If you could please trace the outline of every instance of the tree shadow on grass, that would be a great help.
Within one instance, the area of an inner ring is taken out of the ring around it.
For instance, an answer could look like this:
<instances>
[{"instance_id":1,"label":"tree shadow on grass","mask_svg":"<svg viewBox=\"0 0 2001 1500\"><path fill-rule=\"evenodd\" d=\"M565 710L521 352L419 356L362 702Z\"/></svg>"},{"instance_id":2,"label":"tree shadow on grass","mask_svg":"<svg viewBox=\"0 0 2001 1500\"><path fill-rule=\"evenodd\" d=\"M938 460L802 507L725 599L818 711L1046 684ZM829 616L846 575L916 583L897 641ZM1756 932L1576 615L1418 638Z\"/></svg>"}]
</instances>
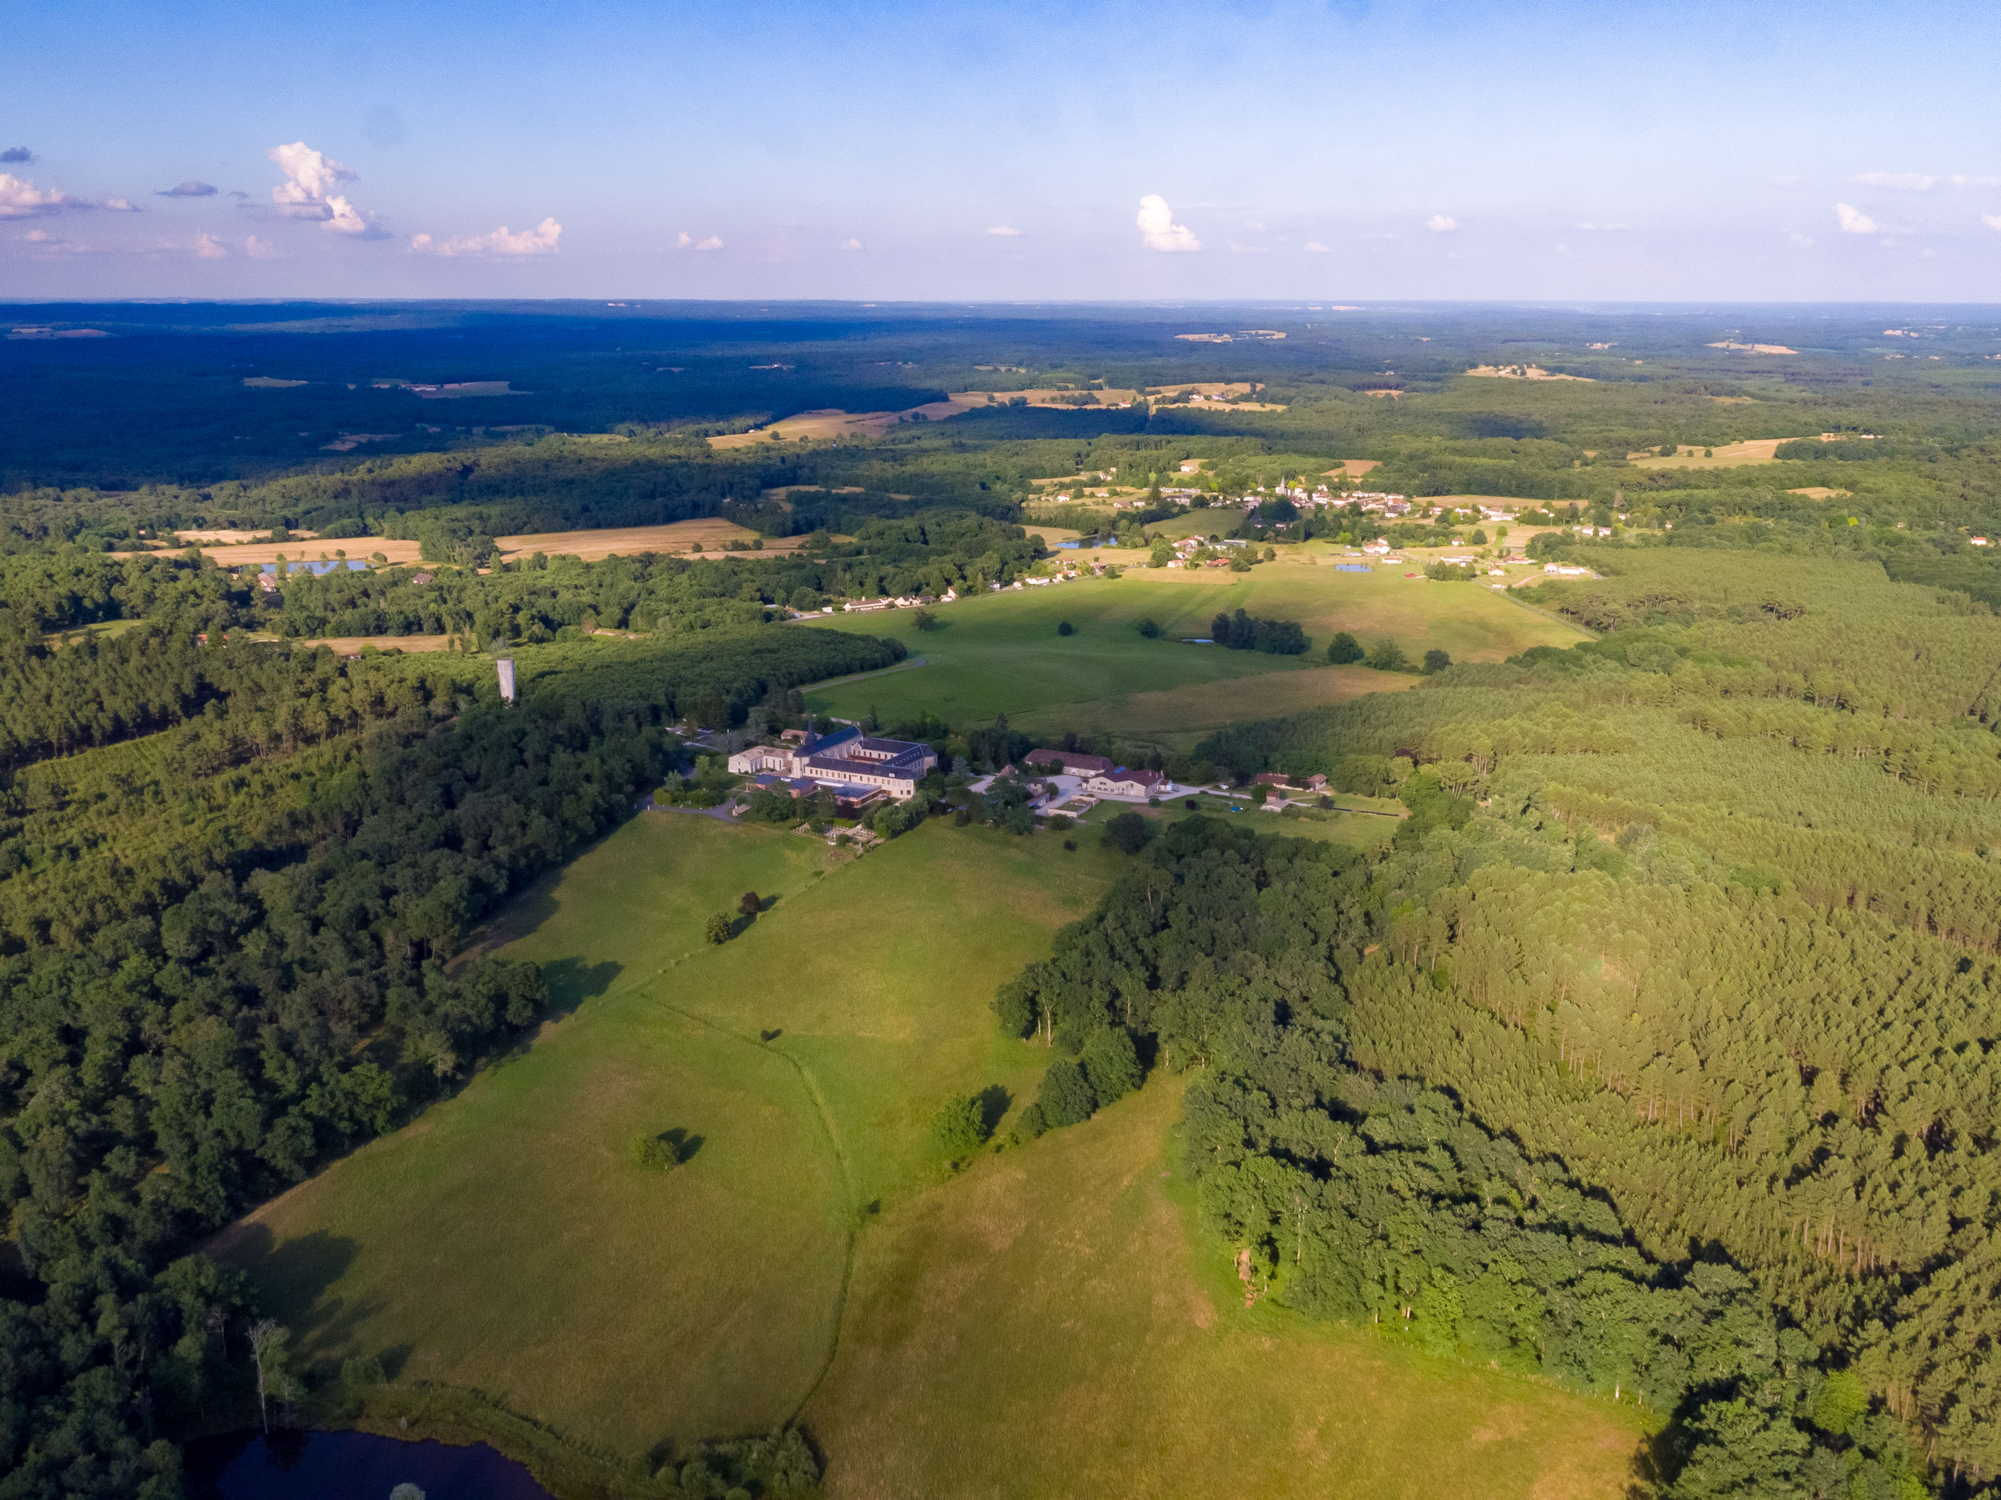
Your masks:
<instances>
[{"instance_id":1,"label":"tree shadow on grass","mask_svg":"<svg viewBox=\"0 0 2001 1500\"><path fill-rule=\"evenodd\" d=\"M320 1230L279 1240L267 1224L252 1221L232 1226L209 1245L212 1256L246 1273L257 1287L262 1304L291 1331L302 1353L310 1357L324 1357L348 1348L359 1327L380 1305L328 1294L355 1260L356 1241Z\"/></svg>"},{"instance_id":2,"label":"tree shadow on grass","mask_svg":"<svg viewBox=\"0 0 2001 1500\"><path fill-rule=\"evenodd\" d=\"M975 1096L980 1109L984 1133L991 1136L1013 1103L1013 1097L1009 1090L998 1084L992 1084Z\"/></svg>"},{"instance_id":3,"label":"tree shadow on grass","mask_svg":"<svg viewBox=\"0 0 2001 1500\"><path fill-rule=\"evenodd\" d=\"M623 964L609 960L591 963L580 957L572 956L544 963L541 968L550 999L544 1018L555 1018L571 1014L587 1000L604 994L623 971Z\"/></svg>"}]
</instances>

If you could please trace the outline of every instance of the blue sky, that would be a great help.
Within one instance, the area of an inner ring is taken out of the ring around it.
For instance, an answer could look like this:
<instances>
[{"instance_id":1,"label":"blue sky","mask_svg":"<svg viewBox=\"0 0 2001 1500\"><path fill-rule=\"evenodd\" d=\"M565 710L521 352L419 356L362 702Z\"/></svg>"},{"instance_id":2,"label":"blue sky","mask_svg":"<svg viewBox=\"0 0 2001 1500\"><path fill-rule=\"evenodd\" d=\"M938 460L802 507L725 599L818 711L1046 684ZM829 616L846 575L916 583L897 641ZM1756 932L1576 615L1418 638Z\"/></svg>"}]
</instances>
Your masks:
<instances>
[{"instance_id":1,"label":"blue sky","mask_svg":"<svg viewBox=\"0 0 2001 1500\"><path fill-rule=\"evenodd\" d=\"M71 0L10 16L8 85L0 100L0 296L541 296L927 299L1508 298L1994 300L2001 250L2001 108L1989 75L2001 47L2001 6L1953 2L1499 5L1476 0L1150 4L545 3L118 4Z\"/></svg>"}]
</instances>

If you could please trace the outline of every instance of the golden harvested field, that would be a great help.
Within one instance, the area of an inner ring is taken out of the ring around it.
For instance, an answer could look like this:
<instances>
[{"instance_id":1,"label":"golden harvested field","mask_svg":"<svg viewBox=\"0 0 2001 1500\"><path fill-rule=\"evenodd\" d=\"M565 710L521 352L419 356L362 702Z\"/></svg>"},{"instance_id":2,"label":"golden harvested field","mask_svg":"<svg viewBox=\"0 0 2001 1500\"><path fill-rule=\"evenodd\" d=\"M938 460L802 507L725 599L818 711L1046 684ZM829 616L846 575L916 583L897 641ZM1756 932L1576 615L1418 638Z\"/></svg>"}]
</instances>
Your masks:
<instances>
[{"instance_id":1,"label":"golden harvested field","mask_svg":"<svg viewBox=\"0 0 2001 1500\"><path fill-rule=\"evenodd\" d=\"M1786 492L1814 499L1848 498L1853 492L1845 489L1817 485L1793 488Z\"/></svg>"},{"instance_id":2,"label":"golden harvested field","mask_svg":"<svg viewBox=\"0 0 2001 1500\"><path fill-rule=\"evenodd\" d=\"M1704 446L1683 445L1673 457L1644 452L1628 454L1628 461L1641 468L1709 468L1775 461L1775 449L1783 444L1804 439L1786 438L1749 440L1716 446L1708 450L1713 456L1705 457ZM1821 443L1872 439L1873 434L1823 432L1815 435Z\"/></svg>"},{"instance_id":3,"label":"golden harvested field","mask_svg":"<svg viewBox=\"0 0 2001 1500\"><path fill-rule=\"evenodd\" d=\"M1738 352L1771 355L1787 355L1798 354L1798 350L1785 345L1756 343L1744 343L1728 340L1710 342L1706 347Z\"/></svg>"},{"instance_id":4,"label":"golden harvested field","mask_svg":"<svg viewBox=\"0 0 2001 1500\"><path fill-rule=\"evenodd\" d=\"M1401 400L1406 392L1400 388L1372 388L1361 392L1365 397L1380 398L1395 400Z\"/></svg>"},{"instance_id":5,"label":"golden harvested field","mask_svg":"<svg viewBox=\"0 0 2001 1500\"><path fill-rule=\"evenodd\" d=\"M335 539L294 540L282 543L256 542L201 546L202 553L222 567L272 563L281 555L289 561L307 561L335 557L339 551L352 558L365 560L380 552L391 564L417 562L420 556L420 544L414 540L364 536ZM178 555L194 548L167 548L156 554L118 553L113 556Z\"/></svg>"},{"instance_id":6,"label":"golden harvested field","mask_svg":"<svg viewBox=\"0 0 2001 1500\"><path fill-rule=\"evenodd\" d=\"M1530 364L1512 364L1508 365L1482 365L1471 368L1464 372L1467 376L1490 378L1518 379L1535 381L1548 380L1590 382L1592 377L1553 373L1538 365Z\"/></svg>"},{"instance_id":7,"label":"golden harvested field","mask_svg":"<svg viewBox=\"0 0 2001 1500\"><path fill-rule=\"evenodd\" d=\"M1336 466L1323 472L1322 477L1341 477L1362 478L1381 466L1382 461L1365 459L1346 459L1340 461Z\"/></svg>"},{"instance_id":8,"label":"golden harvested field","mask_svg":"<svg viewBox=\"0 0 2001 1500\"><path fill-rule=\"evenodd\" d=\"M357 656L365 649L373 647L380 650L425 653L445 650L452 638L447 635L331 637L295 641L291 644L307 647L325 646L340 656Z\"/></svg>"},{"instance_id":9,"label":"golden harvested field","mask_svg":"<svg viewBox=\"0 0 2001 1500\"><path fill-rule=\"evenodd\" d=\"M752 541L758 534L733 523L713 517L650 526L592 529L504 536L496 539L504 559L532 554L569 555L588 560L647 552L689 552L700 542L705 555L723 555L723 546L731 540ZM349 558L369 559L379 553L392 565L419 562L421 549L415 540L366 537L282 543L259 542L204 547L205 555L224 567L272 563L282 554L289 561L319 560L344 551ZM751 558L782 555L802 547L804 538L766 538L763 550L726 554ZM189 549L164 549L164 556Z\"/></svg>"},{"instance_id":10,"label":"golden harvested field","mask_svg":"<svg viewBox=\"0 0 2001 1500\"><path fill-rule=\"evenodd\" d=\"M904 413L895 411L852 413L837 409L822 409L798 414L743 433L714 435L706 439L712 448L730 449L772 440L774 434L781 440L834 439L853 436L879 436L903 418Z\"/></svg>"},{"instance_id":11,"label":"golden harvested field","mask_svg":"<svg viewBox=\"0 0 2001 1500\"><path fill-rule=\"evenodd\" d=\"M697 541L707 553L719 553L731 539L751 543L759 534L728 521L712 517L651 526L597 529L505 536L497 539L504 557L537 553L576 556L586 560L645 552L689 552ZM799 550L805 538L765 538L762 551L727 554L748 557L775 556Z\"/></svg>"}]
</instances>

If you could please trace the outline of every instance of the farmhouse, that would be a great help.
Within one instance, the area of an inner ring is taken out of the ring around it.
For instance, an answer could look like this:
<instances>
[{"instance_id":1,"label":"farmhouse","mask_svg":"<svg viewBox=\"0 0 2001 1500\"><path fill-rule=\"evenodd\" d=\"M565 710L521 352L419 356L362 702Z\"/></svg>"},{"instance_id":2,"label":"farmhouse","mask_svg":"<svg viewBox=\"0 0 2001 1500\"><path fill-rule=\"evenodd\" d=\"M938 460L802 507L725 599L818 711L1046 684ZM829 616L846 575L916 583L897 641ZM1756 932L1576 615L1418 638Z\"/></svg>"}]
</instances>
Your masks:
<instances>
[{"instance_id":1,"label":"farmhouse","mask_svg":"<svg viewBox=\"0 0 2001 1500\"><path fill-rule=\"evenodd\" d=\"M1149 797L1175 791L1174 785L1162 772L1149 770L1134 770L1118 767L1091 775L1084 783L1083 790L1094 795L1106 797L1135 798Z\"/></svg>"},{"instance_id":2,"label":"farmhouse","mask_svg":"<svg viewBox=\"0 0 2001 1500\"><path fill-rule=\"evenodd\" d=\"M1056 749L1038 748L1028 753L1023 759L1026 765L1064 774L1087 776L1109 772L1115 769L1114 762L1106 757Z\"/></svg>"},{"instance_id":3,"label":"farmhouse","mask_svg":"<svg viewBox=\"0 0 2001 1500\"><path fill-rule=\"evenodd\" d=\"M937 765L938 755L928 745L866 736L853 726L846 726L823 736L808 737L796 745L754 746L730 756L727 767L734 773L782 778L789 783L804 781L816 790L823 786L833 790L837 798L848 792L876 789L901 802L914 796L917 782Z\"/></svg>"}]
</instances>

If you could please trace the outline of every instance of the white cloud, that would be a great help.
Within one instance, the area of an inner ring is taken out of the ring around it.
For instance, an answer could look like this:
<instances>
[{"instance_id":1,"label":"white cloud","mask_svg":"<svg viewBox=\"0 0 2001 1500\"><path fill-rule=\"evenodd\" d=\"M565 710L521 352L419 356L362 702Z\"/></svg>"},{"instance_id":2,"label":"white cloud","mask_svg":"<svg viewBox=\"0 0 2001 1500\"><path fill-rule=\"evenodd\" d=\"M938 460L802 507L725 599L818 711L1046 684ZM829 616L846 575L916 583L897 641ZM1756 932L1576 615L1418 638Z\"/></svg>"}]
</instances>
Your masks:
<instances>
[{"instance_id":1,"label":"white cloud","mask_svg":"<svg viewBox=\"0 0 2001 1500\"><path fill-rule=\"evenodd\" d=\"M676 236L674 249L706 252L721 251L724 247L724 241L717 235L713 234L697 239L688 232L682 230Z\"/></svg>"},{"instance_id":2,"label":"white cloud","mask_svg":"<svg viewBox=\"0 0 2001 1500\"><path fill-rule=\"evenodd\" d=\"M845 252L861 252L864 248L862 241L855 237L849 237L838 247Z\"/></svg>"},{"instance_id":3,"label":"white cloud","mask_svg":"<svg viewBox=\"0 0 2001 1500\"><path fill-rule=\"evenodd\" d=\"M1019 228L1004 224L989 227L985 232L989 237L1015 238L1023 236L1024 232Z\"/></svg>"},{"instance_id":4,"label":"white cloud","mask_svg":"<svg viewBox=\"0 0 2001 1500\"><path fill-rule=\"evenodd\" d=\"M264 260L279 258L278 253L272 243L255 235L249 235L242 241L242 253L246 258Z\"/></svg>"},{"instance_id":5,"label":"white cloud","mask_svg":"<svg viewBox=\"0 0 2001 1500\"><path fill-rule=\"evenodd\" d=\"M43 189L16 175L0 171L0 218L20 218L99 210L137 213L136 207L125 198L116 197L99 200L80 199L55 189Z\"/></svg>"},{"instance_id":6,"label":"white cloud","mask_svg":"<svg viewBox=\"0 0 2001 1500\"><path fill-rule=\"evenodd\" d=\"M362 238L386 238L387 233L371 213L356 206L347 196L333 191L337 184L357 180L358 175L350 168L300 141L273 147L266 154L279 168L287 180L271 190L272 203L289 216L320 221L326 231Z\"/></svg>"},{"instance_id":7,"label":"white cloud","mask_svg":"<svg viewBox=\"0 0 2001 1500\"><path fill-rule=\"evenodd\" d=\"M1866 235L1878 233L1880 227L1876 220L1849 203L1837 202L1832 208L1841 232L1851 234Z\"/></svg>"},{"instance_id":8,"label":"white cloud","mask_svg":"<svg viewBox=\"0 0 2001 1500\"><path fill-rule=\"evenodd\" d=\"M308 210L301 217L326 218L325 207L336 183L357 180L358 174L344 164L325 155L301 141L269 148L266 156L278 166L287 181L272 189L272 201L283 208Z\"/></svg>"},{"instance_id":9,"label":"white cloud","mask_svg":"<svg viewBox=\"0 0 2001 1500\"><path fill-rule=\"evenodd\" d=\"M563 228L553 217L546 217L533 229L516 232L504 225L484 235L462 236L439 240L428 234L421 233L412 237L410 247L413 251L449 257L520 257L557 253Z\"/></svg>"},{"instance_id":10,"label":"white cloud","mask_svg":"<svg viewBox=\"0 0 2001 1500\"><path fill-rule=\"evenodd\" d=\"M1456 219L1442 213L1435 213L1425 221L1424 228L1435 233L1446 233L1455 232L1461 227Z\"/></svg>"},{"instance_id":11,"label":"white cloud","mask_svg":"<svg viewBox=\"0 0 2001 1500\"><path fill-rule=\"evenodd\" d=\"M1309 240L1304 244L1303 249L1306 253L1322 254L1331 253L1327 245L1316 240Z\"/></svg>"},{"instance_id":12,"label":"white cloud","mask_svg":"<svg viewBox=\"0 0 2001 1500\"><path fill-rule=\"evenodd\" d=\"M1164 198L1156 194L1142 196L1135 220L1144 248L1159 253L1183 253L1199 251L1202 247L1199 240L1189 228L1174 221L1172 210Z\"/></svg>"},{"instance_id":13,"label":"white cloud","mask_svg":"<svg viewBox=\"0 0 2001 1500\"><path fill-rule=\"evenodd\" d=\"M197 235L193 252L200 259L219 259L228 258L231 253L225 244L214 235L204 231Z\"/></svg>"}]
</instances>

